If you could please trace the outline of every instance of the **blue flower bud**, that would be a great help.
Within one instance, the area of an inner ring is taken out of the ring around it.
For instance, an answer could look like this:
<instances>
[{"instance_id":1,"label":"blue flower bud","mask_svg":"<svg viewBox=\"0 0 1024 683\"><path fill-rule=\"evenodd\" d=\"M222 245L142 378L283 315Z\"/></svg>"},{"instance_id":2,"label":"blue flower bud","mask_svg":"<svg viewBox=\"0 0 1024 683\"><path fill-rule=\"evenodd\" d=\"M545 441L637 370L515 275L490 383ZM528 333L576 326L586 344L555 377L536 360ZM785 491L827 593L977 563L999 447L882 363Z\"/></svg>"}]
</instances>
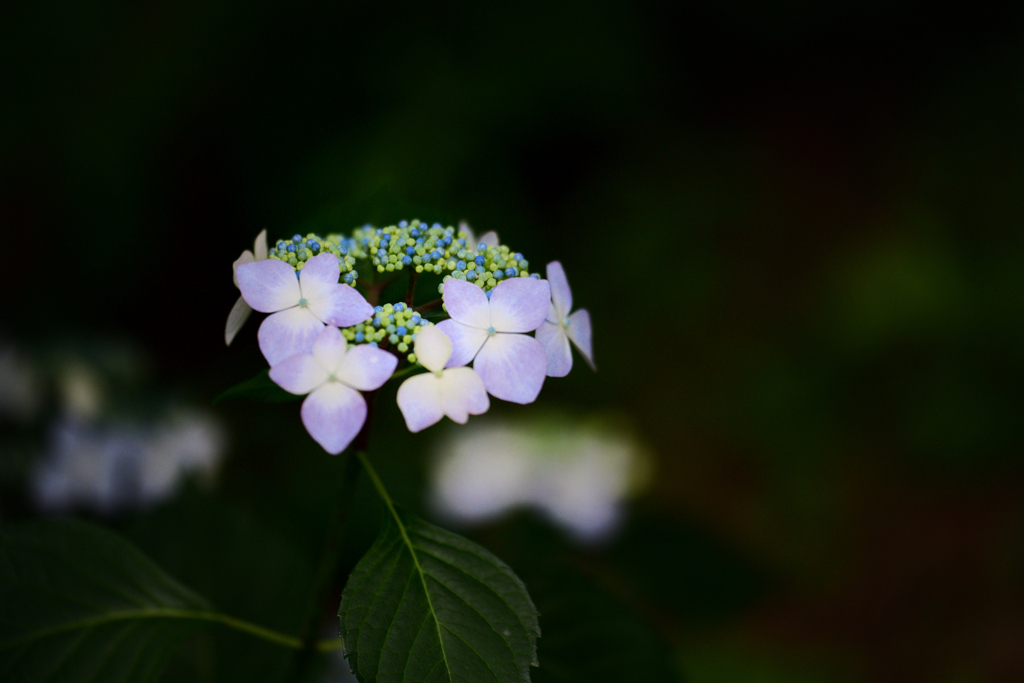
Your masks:
<instances>
[{"instance_id":1,"label":"blue flower bud","mask_svg":"<svg viewBox=\"0 0 1024 683\"><path fill-rule=\"evenodd\" d=\"M410 265L412 262L412 258L408 255L406 255L402 257L402 263L405 265Z\"/></svg>"},{"instance_id":2,"label":"blue flower bud","mask_svg":"<svg viewBox=\"0 0 1024 683\"><path fill-rule=\"evenodd\" d=\"M408 221L404 220L401 220L398 224L399 229L400 228L404 228L408 227Z\"/></svg>"},{"instance_id":3,"label":"blue flower bud","mask_svg":"<svg viewBox=\"0 0 1024 683\"><path fill-rule=\"evenodd\" d=\"M298 244L302 241L302 236L298 234L294 234L292 238L293 243Z\"/></svg>"},{"instance_id":4,"label":"blue flower bud","mask_svg":"<svg viewBox=\"0 0 1024 683\"><path fill-rule=\"evenodd\" d=\"M482 266L485 264L486 260L484 256L480 255L478 255L474 260L475 264L478 266Z\"/></svg>"},{"instance_id":5,"label":"blue flower bud","mask_svg":"<svg viewBox=\"0 0 1024 683\"><path fill-rule=\"evenodd\" d=\"M513 267L509 267L504 271L506 276L509 277L515 277L518 273L517 269Z\"/></svg>"},{"instance_id":6,"label":"blue flower bud","mask_svg":"<svg viewBox=\"0 0 1024 683\"><path fill-rule=\"evenodd\" d=\"M486 243L480 242L477 247L477 251L483 252L487 252L488 247Z\"/></svg>"},{"instance_id":7,"label":"blue flower bud","mask_svg":"<svg viewBox=\"0 0 1024 683\"><path fill-rule=\"evenodd\" d=\"M360 331L361 332L356 332L355 337L355 341L360 343L364 342L365 338L365 334L364 333Z\"/></svg>"}]
</instances>

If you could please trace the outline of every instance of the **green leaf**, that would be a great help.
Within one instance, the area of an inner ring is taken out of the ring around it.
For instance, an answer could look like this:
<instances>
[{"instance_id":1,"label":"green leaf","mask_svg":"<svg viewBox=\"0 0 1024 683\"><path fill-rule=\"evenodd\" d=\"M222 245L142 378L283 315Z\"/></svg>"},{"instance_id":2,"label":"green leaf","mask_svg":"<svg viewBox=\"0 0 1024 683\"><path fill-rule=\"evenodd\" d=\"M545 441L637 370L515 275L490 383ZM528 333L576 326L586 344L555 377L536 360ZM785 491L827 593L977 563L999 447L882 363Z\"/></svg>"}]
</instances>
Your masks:
<instances>
[{"instance_id":1,"label":"green leaf","mask_svg":"<svg viewBox=\"0 0 1024 683\"><path fill-rule=\"evenodd\" d=\"M524 586L508 566L486 550L464 538L430 524L405 511L395 508L388 502L392 514L373 546L355 567L343 592L339 613L346 654L361 683L435 682L458 683L529 683L531 665L536 666L537 612Z\"/></svg>"},{"instance_id":2,"label":"green leaf","mask_svg":"<svg viewBox=\"0 0 1024 683\"><path fill-rule=\"evenodd\" d=\"M255 376L236 385L224 391L213 400L213 406L230 399L245 398L259 402L268 402L275 403L301 400L303 396L291 394L280 387L269 378L269 369L265 369Z\"/></svg>"},{"instance_id":3,"label":"green leaf","mask_svg":"<svg viewBox=\"0 0 1024 683\"><path fill-rule=\"evenodd\" d=\"M11 682L59 681L63 683L151 681L158 677L180 636L197 623L190 615L206 613L205 601L167 575L131 545L104 529L77 522L32 522L0 534L0 680Z\"/></svg>"}]
</instances>

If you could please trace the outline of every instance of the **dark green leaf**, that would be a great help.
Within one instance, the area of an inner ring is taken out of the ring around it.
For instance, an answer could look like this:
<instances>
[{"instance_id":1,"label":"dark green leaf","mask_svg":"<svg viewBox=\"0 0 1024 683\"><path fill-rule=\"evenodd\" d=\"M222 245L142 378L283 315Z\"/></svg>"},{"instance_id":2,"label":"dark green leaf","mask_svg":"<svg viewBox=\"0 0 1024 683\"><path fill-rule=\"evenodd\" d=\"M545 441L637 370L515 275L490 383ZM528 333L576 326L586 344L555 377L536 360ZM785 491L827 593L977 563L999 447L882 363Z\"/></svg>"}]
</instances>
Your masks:
<instances>
[{"instance_id":1,"label":"dark green leaf","mask_svg":"<svg viewBox=\"0 0 1024 683\"><path fill-rule=\"evenodd\" d=\"M0 680L14 682L106 683L152 681L159 675L180 636L197 623L185 616L208 609L205 601L172 579L126 541L100 528L77 522L33 522L0 534Z\"/></svg>"},{"instance_id":2,"label":"dark green leaf","mask_svg":"<svg viewBox=\"0 0 1024 683\"><path fill-rule=\"evenodd\" d=\"M347 655L361 683L437 682L456 683L529 683L530 665L536 665L537 612L524 586L507 565L486 550L464 538L430 524L404 511L398 511L389 519L377 540L355 568L344 590L339 615Z\"/></svg>"},{"instance_id":3,"label":"dark green leaf","mask_svg":"<svg viewBox=\"0 0 1024 683\"><path fill-rule=\"evenodd\" d=\"M260 402L287 402L302 399L303 396L291 394L280 387L269 378L269 368L252 377L224 391L213 400L214 406L229 399L244 398Z\"/></svg>"}]
</instances>

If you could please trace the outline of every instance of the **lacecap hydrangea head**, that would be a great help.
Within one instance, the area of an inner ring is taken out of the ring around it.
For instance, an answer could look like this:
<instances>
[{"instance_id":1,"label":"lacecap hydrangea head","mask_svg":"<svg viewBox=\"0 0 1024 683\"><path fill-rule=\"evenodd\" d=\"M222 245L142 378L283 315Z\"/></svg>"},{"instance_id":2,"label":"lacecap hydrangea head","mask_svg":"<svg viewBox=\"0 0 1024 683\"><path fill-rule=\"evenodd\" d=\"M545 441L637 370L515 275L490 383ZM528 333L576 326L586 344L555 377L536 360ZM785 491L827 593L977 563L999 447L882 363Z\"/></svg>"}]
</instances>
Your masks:
<instances>
[{"instance_id":1,"label":"lacecap hydrangea head","mask_svg":"<svg viewBox=\"0 0 1024 683\"><path fill-rule=\"evenodd\" d=\"M268 253L268 258L286 262L297 271L301 270L306 262L323 253L331 253L337 257L342 280L346 284L354 285L358 276L355 270L357 254L352 253L355 246L354 240L340 235L329 235L325 239L314 233L309 233L304 237L296 233L289 239L278 240Z\"/></svg>"}]
</instances>

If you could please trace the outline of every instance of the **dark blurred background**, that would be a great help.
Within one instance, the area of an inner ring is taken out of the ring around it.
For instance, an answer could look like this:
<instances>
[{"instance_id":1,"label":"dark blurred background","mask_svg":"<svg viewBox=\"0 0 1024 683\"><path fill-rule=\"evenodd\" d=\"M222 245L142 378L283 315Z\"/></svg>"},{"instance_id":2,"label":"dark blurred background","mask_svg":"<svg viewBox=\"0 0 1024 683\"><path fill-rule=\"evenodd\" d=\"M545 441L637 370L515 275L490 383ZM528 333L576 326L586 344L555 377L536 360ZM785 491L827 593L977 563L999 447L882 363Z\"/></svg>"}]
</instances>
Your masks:
<instances>
[{"instance_id":1,"label":"dark blurred background","mask_svg":"<svg viewBox=\"0 0 1024 683\"><path fill-rule=\"evenodd\" d=\"M520 571L537 597L547 579L530 579L538 548L555 548L655 636L659 654L691 681L1007 681L1024 679L1024 400L1024 24L1021 10L873 2L517 3L514 8L493 4L189 2L174 3L14 2L0 10L0 222L3 238L0 334L27 350L84 339L129 339L150 354L150 385L200 404L263 368L251 320L230 349L223 347L223 323L236 297L229 266L262 227L272 238L417 217L494 231L537 266L559 258L594 325L596 376L580 362L566 380L550 380L535 407L494 406L503 417L550 409L624 415L656 457L652 487L634 502L623 534L602 548L578 548L532 518L518 517L469 532ZM268 579L255 593L285 603L318 551L336 467L303 433L294 406L238 402L217 406L232 442L216 491L197 488L153 511L107 520L182 580L257 620L271 608L231 594L230 567L263 565ZM374 433L382 473L410 507L421 505L426 453L441 427L410 439L390 398ZM372 538L379 510L363 490L368 520L349 540L349 568ZM2 513L12 519L36 514L8 483ZM263 548L291 547L255 561L246 556L267 533ZM218 524L238 548L207 539ZM289 557L275 577L269 556ZM579 603L604 612L599 597Z\"/></svg>"}]
</instances>

